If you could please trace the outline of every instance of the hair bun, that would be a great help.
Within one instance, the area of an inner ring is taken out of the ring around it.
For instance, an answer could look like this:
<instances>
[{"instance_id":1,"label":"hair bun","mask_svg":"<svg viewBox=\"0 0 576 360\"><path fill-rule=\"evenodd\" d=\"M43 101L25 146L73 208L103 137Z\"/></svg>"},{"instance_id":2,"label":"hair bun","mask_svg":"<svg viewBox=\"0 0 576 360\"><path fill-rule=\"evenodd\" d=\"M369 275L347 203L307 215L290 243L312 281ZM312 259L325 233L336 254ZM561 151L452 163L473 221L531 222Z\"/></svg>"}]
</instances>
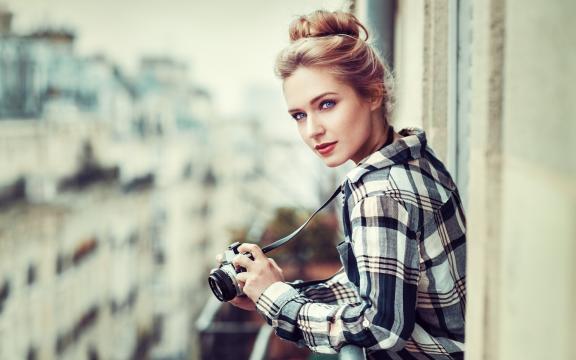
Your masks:
<instances>
[{"instance_id":1,"label":"hair bun","mask_svg":"<svg viewBox=\"0 0 576 360\"><path fill-rule=\"evenodd\" d=\"M323 10L318 10L306 15L301 16L290 23L289 30L290 41L293 42L302 38L319 37L334 35L346 35L358 39L360 38L360 31L364 32L365 36L364 40L368 40L368 32L353 14L340 11L331 12Z\"/></svg>"}]
</instances>

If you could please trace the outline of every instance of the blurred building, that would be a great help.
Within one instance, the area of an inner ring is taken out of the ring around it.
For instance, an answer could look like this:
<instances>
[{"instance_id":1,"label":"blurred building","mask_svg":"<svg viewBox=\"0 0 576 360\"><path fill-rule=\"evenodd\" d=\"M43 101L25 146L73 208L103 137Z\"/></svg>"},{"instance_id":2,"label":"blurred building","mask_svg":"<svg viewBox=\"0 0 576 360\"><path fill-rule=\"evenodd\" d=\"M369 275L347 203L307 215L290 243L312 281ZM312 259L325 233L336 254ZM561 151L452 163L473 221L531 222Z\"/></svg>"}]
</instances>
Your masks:
<instances>
[{"instance_id":1,"label":"blurred building","mask_svg":"<svg viewBox=\"0 0 576 360\"><path fill-rule=\"evenodd\" d=\"M321 199L309 196L318 189L317 163L298 192L293 179L298 178L299 163L310 155L285 141L268 140L265 122L271 118L265 111L228 118L216 116L209 93L190 82L188 65L163 55L143 58L138 73L129 77L103 55L81 57L74 51L75 34L69 30L46 28L24 35L10 32L11 14L4 10L0 15L0 161L3 165L0 177L0 358L124 359L133 358L178 359L198 357L194 321L209 295L205 277L214 264L214 255L224 250L237 229L248 229L256 237L280 204L302 207L314 205ZM253 92L249 97L254 104L264 103L266 92Z\"/></svg>"},{"instance_id":2,"label":"blurred building","mask_svg":"<svg viewBox=\"0 0 576 360\"><path fill-rule=\"evenodd\" d=\"M117 68L102 57L87 59L79 57L74 51L75 35L73 31L65 29L44 28L25 35L13 34L7 25L0 37L0 118L35 118L42 117L48 120L54 116L60 119L67 117L73 119L81 112L114 123L118 120L131 117L132 97L130 87ZM9 17L8 13L4 10L4 18Z\"/></svg>"},{"instance_id":3,"label":"blurred building","mask_svg":"<svg viewBox=\"0 0 576 360\"><path fill-rule=\"evenodd\" d=\"M192 322L206 297L204 270L213 264L202 252L209 235L204 225L208 200L205 190L212 183L207 180L206 149L209 123L214 115L210 95L189 82L184 65L164 57L143 59L141 72L131 79L103 56L81 57L74 52L74 33L66 30L44 29L24 36L10 32L11 14L4 9L0 15L0 161L3 165L0 175L0 359L69 359L188 358L194 354Z\"/></svg>"}]
</instances>

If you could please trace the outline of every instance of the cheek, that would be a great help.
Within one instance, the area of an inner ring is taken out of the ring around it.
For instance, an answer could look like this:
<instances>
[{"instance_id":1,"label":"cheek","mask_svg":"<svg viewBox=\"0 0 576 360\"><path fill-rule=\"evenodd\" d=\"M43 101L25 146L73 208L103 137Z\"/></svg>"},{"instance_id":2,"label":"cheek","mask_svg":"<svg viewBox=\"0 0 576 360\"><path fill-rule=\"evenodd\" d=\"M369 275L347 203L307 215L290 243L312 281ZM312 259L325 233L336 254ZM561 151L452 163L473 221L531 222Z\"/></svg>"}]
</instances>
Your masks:
<instances>
[{"instance_id":1,"label":"cheek","mask_svg":"<svg viewBox=\"0 0 576 360\"><path fill-rule=\"evenodd\" d=\"M353 137L357 134L360 129L358 125L360 120L358 114L359 113L348 112L341 115L338 120L333 122L333 126L334 132L336 132L342 136L344 136L347 138L351 136Z\"/></svg>"},{"instance_id":2,"label":"cheek","mask_svg":"<svg viewBox=\"0 0 576 360\"><path fill-rule=\"evenodd\" d=\"M347 121L345 125L349 131L358 133L362 133L370 130L370 125L371 119L370 112L367 108L363 107L358 107L357 109L353 109L349 114L347 118Z\"/></svg>"}]
</instances>

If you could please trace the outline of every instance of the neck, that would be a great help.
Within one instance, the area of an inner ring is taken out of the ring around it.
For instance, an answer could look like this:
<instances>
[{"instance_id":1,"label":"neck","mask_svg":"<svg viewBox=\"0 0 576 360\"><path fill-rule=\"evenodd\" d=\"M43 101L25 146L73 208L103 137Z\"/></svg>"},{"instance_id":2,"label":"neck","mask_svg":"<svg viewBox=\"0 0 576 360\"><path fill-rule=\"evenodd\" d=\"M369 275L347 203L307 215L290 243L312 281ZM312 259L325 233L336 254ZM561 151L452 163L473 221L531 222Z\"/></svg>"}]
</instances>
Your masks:
<instances>
[{"instance_id":1,"label":"neck","mask_svg":"<svg viewBox=\"0 0 576 360\"><path fill-rule=\"evenodd\" d=\"M371 154L375 152L381 148L385 145L390 133L393 129L386 123L381 113L379 111L373 114L371 121L372 121L373 127L371 132L372 136L367 140L361 157L353 160L355 164L357 164L366 157Z\"/></svg>"},{"instance_id":2,"label":"neck","mask_svg":"<svg viewBox=\"0 0 576 360\"><path fill-rule=\"evenodd\" d=\"M393 134L390 133L393 131L392 127L387 124L384 124L382 134L377 145L375 149L373 149L373 152L376 151L389 144L386 144L391 140L393 141ZM392 139L389 137L392 136Z\"/></svg>"}]
</instances>

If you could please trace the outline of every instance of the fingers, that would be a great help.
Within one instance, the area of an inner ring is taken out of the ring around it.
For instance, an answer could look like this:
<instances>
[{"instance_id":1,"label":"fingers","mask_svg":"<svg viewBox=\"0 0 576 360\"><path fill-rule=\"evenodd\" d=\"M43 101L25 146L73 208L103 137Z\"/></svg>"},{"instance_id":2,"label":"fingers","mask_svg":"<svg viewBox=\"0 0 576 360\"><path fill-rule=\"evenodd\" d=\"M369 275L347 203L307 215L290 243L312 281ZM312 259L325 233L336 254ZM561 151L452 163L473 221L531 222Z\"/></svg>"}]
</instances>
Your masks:
<instances>
[{"instance_id":1,"label":"fingers","mask_svg":"<svg viewBox=\"0 0 576 360\"><path fill-rule=\"evenodd\" d=\"M266 257L258 245L249 243L243 243L238 247L238 251L241 253L250 253L254 259L254 260L258 260L262 259Z\"/></svg>"},{"instance_id":2,"label":"fingers","mask_svg":"<svg viewBox=\"0 0 576 360\"><path fill-rule=\"evenodd\" d=\"M236 279L239 283L243 283L242 284L246 282L248 278L248 274L245 272L240 273L236 274Z\"/></svg>"},{"instance_id":3,"label":"fingers","mask_svg":"<svg viewBox=\"0 0 576 360\"><path fill-rule=\"evenodd\" d=\"M232 261L235 267L242 267L249 271L251 270L253 265L254 265L254 261L249 258L248 256L244 255L237 255Z\"/></svg>"},{"instance_id":4,"label":"fingers","mask_svg":"<svg viewBox=\"0 0 576 360\"><path fill-rule=\"evenodd\" d=\"M223 255L221 254L217 254L215 258L217 263L220 264L222 263L223 259Z\"/></svg>"},{"instance_id":5,"label":"fingers","mask_svg":"<svg viewBox=\"0 0 576 360\"><path fill-rule=\"evenodd\" d=\"M239 283L243 283L241 285L247 281L249 277L249 273L247 272L236 273L236 278ZM271 266L273 266L277 272L283 276L283 271L277 264L273 259L269 258L268 261L270 262ZM248 261L253 262L249 260L248 258Z\"/></svg>"},{"instance_id":6,"label":"fingers","mask_svg":"<svg viewBox=\"0 0 576 360\"><path fill-rule=\"evenodd\" d=\"M251 244L243 244L238 249L241 254L248 252L254 256L254 261L246 255L237 255L232 261L234 266L243 268L247 271L237 273L236 278L239 286L245 295L249 297L255 303L266 289L275 282L284 281L284 277L281 268L277 265L275 261L266 257L258 246Z\"/></svg>"},{"instance_id":7,"label":"fingers","mask_svg":"<svg viewBox=\"0 0 576 360\"><path fill-rule=\"evenodd\" d=\"M234 258L233 263L236 267L240 266L245 268L246 270L250 271L253 266L255 261L267 259L261 250L257 245L248 243L242 243L238 248L238 252L244 255L239 255ZM247 256L243 254L247 253L251 254L254 260L252 260Z\"/></svg>"}]
</instances>

